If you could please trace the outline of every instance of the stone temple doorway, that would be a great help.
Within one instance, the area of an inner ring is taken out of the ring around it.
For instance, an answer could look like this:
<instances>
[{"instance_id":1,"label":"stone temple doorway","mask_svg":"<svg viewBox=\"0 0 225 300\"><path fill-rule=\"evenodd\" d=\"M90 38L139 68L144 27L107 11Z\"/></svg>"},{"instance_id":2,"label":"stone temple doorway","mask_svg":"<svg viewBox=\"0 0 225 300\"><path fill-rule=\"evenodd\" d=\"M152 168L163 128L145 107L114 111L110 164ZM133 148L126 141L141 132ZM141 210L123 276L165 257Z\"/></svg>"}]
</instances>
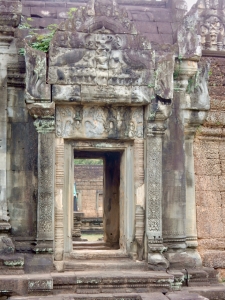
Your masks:
<instances>
[{"instance_id":1,"label":"stone temple doorway","mask_svg":"<svg viewBox=\"0 0 225 300\"><path fill-rule=\"evenodd\" d=\"M134 188L134 171L132 162L133 160L133 141L120 142L116 141L78 141L70 139L64 141L64 171L65 177L62 197L63 201L64 218L67 222L64 222L64 258L75 258L81 252L78 250L85 250L85 245L77 250L73 249L73 222L73 203L74 167L74 158L80 158L97 159L101 158L104 162L103 175L104 179L103 198L103 222L104 242L109 250L117 251L124 254L129 254L132 248L135 231L134 221L135 215L135 200L133 186ZM76 252L80 252L76 255Z\"/></svg>"},{"instance_id":2,"label":"stone temple doorway","mask_svg":"<svg viewBox=\"0 0 225 300\"><path fill-rule=\"evenodd\" d=\"M74 160L82 160L84 163L83 168L80 164L79 168L75 167L74 179L80 178L82 179L76 182L76 187L82 187L82 193L80 190L76 191L74 213L73 248L74 250L79 249L101 249L105 250L110 249L119 249L120 225L120 162L122 153L117 151L98 152L94 151L80 151L74 150ZM89 163L95 160L103 162L102 175L102 192L95 196L92 189L97 187L92 186L95 181L95 175L97 178L96 170ZM98 222L102 222L102 239L98 241L89 240L87 235L81 236L84 231L84 223L88 220L96 225L92 231L92 225L89 225L89 233L95 234L95 232ZM76 174L76 172L82 172L84 169L89 180L88 184L85 177L83 177L85 174ZM102 212L98 211L101 204L101 200L100 196L102 193ZM79 239L79 226L81 235ZM86 218L89 216L93 218Z\"/></svg>"},{"instance_id":3,"label":"stone temple doorway","mask_svg":"<svg viewBox=\"0 0 225 300\"><path fill-rule=\"evenodd\" d=\"M66 174L64 184L63 192L62 196L63 200L64 221L64 258L76 257L81 254L80 250L86 251L84 247L76 251L73 248L73 211L74 203L73 195L74 173L74 158L102 158L104 162L104 181L103 196L104 200L103 209L103 220L104 242L111 251L118 251L122 254L129 254L132 250L135 231L135 208L134 185L134 142L132 141L93 141L78 141L70 139L64 139L64 174Z\"/></svg>"}]
</instances>

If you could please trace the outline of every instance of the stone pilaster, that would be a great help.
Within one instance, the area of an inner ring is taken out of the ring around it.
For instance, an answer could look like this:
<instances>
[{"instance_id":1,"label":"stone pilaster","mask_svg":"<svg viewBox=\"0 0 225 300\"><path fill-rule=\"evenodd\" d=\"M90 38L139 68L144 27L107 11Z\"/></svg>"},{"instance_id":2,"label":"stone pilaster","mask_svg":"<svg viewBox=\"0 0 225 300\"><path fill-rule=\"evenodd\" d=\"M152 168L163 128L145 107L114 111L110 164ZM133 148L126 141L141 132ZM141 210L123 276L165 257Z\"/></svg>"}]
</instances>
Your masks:
<instances>
[{"instance_id":1,"label":"stone pilaster","mask_svg":"<svg viewBox=\"0 0 225 300\"><path fill-rule=\"evenodd\" d=\"M195 189L195 181L194 164L193 145L194 135L196 131L196 127L189 126L185 128L185 154L186 186L186 242L188 254L194 258L196 262L196 266L201 266L201 258L197 250L198 243L197 240L196 212Z\"/></svg>"},{"instance_id":2,"label":"stone pilaster","mask_svg":"<svg viewBox=\"0 0 225 300\"><path fill-rule=\"evenodd\" d=\"M162 139L166 128L164 124L166 117L162 113L159 108L159 102L158 105L158 109L155 114L154 121L148 123L147 135L146 140L146 165L147 169L146 174L146 229L148 248L148 261L149 269L156 270L162 270L168 268L169 264L163 254L166 249L163 244L162 231Z\"/></svg>"},{"instance_id":3,"label":"stone pilaster","mask_svg":"<svg viewBox=\"0 0 225 300\"><path fill-rule=\"evenodd\" d=\"M191 106L189 93L195 77L198 67L196 61L182 60L177 62L175 69L174 105L169 127L169 138L164 146L164 152L168 151L168 155L164 157L165 169L165 176L164 181L165 185L164 192L165 201L164 208L164 212L163 237L168 249L166 256L170 262L170 266L176 268L186 267L193 268L199 265L199 257L187 250L187 236L193 246L197 246L194 241L196 238L196 225L194 179L193 146L193 127L189 123L195 113L191 110Z\"/></svg>"},{"instance_id":4,"label":"stone pilaster","mask_svg":"<svg viewBox=\"0 0 225 300\"><path fill-rule=\"evenodd\" d=\"M54 228L54 186L55 176L54 172L55 160L55 121L53 115L48 117L42 118L39 117L34 123L38 133L38 193L37 216L37 244L35 248L36 253L44 252L51 253L53 252Z\"/></svg>"}]
</instances>

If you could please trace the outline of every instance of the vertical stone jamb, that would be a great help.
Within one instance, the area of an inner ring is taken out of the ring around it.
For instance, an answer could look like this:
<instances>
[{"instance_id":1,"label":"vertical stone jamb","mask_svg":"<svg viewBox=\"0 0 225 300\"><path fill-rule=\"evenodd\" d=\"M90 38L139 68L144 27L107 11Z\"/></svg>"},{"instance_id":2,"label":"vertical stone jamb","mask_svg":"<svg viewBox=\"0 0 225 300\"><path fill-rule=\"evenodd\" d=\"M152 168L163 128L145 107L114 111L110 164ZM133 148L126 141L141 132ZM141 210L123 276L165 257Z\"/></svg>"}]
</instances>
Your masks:
<instances>
[{"instance_id":1,"label":"vertical stone jamb","mask_svg":"<svg viewBox=\"0 0 225 300\"><path fill-rule=\"evenodd\" d=\"M142 139L135 139L134 142L134 174L135 202L136 206L135 213L135 238L137 249L138 250L134 251L138 253L136 255L138 260L143 260L144 248L144 243L145 221L145 196L144 173L144 140Z\"/></svg>"},{"instance_id":2,"label":"vertical stone jamb","mask_svg":"<svg viewBox=\"0 0 225 300\"><path fill-rule=\"evenodd\" d=\"M162 140L165 130L164 122L165 118L158 109L156 113L154 122L148 123L147 135L146 140L146 162L147 166L146 175L146 228L148 248L148 261L149 269L156 270L162 270L168 268L169 264L165 257L162 254L166 249L163 244L162 233Z\"/></svg>"},{"instance_id":3,"label":"vertical stone jamb","mask_svg":"<svg viewBox=\"0 0 225 300\"><path fill-rule=\"evenodd\" d=\"M37 119L34 123L38 133L38 194L37 217L37 245L35 248L36 253L43 252L52 253L53 249L54 231L54 181L55 177L54 173L55 159L55 121L53 116L48 118L42 118Z\"/></svg>"},{"instance_id":4,"label":"vertical stone jamb","mask_svg":"<svg viewBox=\"0 0 225 300\"><path fill-rule=\"evenodd\" d=\"M197 250L198 243L197 240L197 233L196 214L196 210L195 187L195 181L194 164L193 145L194 135L196 131L196 127L186 127L185 130L185 161L186 183L186 240L187 250L190 255L195 258L196 266L202 266L201 258Z\"/></svg>"},{"instance_id":5,"label":"vertical stone jamb","mask_svg":"<svg viewBox=\"0 0 225 300\"><path fill-rule=\"evenodd\" d=\"M55 265L57 269L62 271L63 269L63 265L64 241L63 216L63 199L64 175L64 139L62 138L57 138L56 141L56 156L55 189L55 232L54 249L54 253Z\"/></svg>"}]
</instances>

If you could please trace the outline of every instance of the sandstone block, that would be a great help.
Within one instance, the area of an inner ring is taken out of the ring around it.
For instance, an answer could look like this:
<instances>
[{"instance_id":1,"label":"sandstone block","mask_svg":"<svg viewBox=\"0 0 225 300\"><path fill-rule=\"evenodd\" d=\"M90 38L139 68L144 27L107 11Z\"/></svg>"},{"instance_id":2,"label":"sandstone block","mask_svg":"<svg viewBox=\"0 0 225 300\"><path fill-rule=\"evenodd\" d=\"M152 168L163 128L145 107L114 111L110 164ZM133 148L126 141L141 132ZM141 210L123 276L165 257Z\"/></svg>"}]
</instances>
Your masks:
<instances>
[{"instance_id":1,"label":"sandstone block","mask_svg":"<svg viewBox=\"0 0 225 300\"><path fill-rule=\"evenodd\" d=\"M202 252L203 265L207 267L218 268L225 268L225 251L217 251L213 250L209 251L209 250L203 253Z\"/></svg>"},{"instance_id":2,"label":"sandstone block","mask_svg":"<svg viewBox=\"0 0 225 300\"><path fill-rule=\"evenodd\" d=\"M222 214L221 207L210 207L212 208L205 207L201 207L197 206L197 227L198 237L201 238L221 238L224 236L224 232Z\"/></svg>"},{"instance_id":3,"label":"sandstone block","mask_svg":"<svg viewBox=\"0 0 225 300\"><path fill-rule=\"evenodd\" d=\"M196 159L195 162L195 166L196 174L199 175L221 175L221 169L220 160L218 159L211 159L203 158L201 159Z\"/></svg>"},{"instance_id":4,"label":"sandstone block","mask_svg":"<svg viewBox=\"0 0 225 300\"><path fill-rule=\"evenodd\" d=\"M195 293L179 292L175 293L168 293L165 295L169 298L167 299L174 300L209 300L209 299L199 295L200 294Z\"/></svg>"},{"instance_id":5,"label":"sandstone block","mask_svg":"<svg viewBox=\"0 0 225 300\"><path fill-rule=\"evenodd\" d=\"M196 191L220 191L221 189L221 184L223 184L223 179L224 181L224 186L225 184L225 177L224 180L222 176L208 176L196 175L195 178L195 183Z\"/></svg>"},{"instance_id":6,"label":"sandstone block","mask_svg":"<svg viewBox=\"0 0 225 300\"><path fill-rule=\"evenodd\" d=\"M219 191L196 191L196 204L197 206L208 207L220 207L222 203L221 195Z\"/></svg>"}]
</instances>

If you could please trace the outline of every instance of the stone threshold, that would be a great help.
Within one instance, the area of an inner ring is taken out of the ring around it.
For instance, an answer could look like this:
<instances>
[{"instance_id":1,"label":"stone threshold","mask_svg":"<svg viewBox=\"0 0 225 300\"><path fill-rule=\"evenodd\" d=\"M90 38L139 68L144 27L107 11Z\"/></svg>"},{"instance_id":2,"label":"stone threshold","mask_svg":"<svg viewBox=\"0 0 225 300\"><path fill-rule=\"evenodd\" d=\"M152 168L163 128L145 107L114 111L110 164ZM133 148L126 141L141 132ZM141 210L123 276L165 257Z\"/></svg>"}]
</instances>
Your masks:
<instances>
[{"instance_id":1,"label":"stone threshold","mask_svg":"<svg viewBox=\"0 0 225 300\"><path fill-rule=\"evenodd\" d=\"M76 259L80 260L95 259L120 259L129 258L129 255L120 249L118 250L94 250L87 249L83 250L79 250L73 251L72 252L68 254L64 254L64 259L67 260L71 260Z\"/></svg>"},{"instance_id":2,"label":"stone threshold","mask_svg":"<svg viewBox=\"0 0 225 300\"><path fill-rule=\"evenodd\" d=\"M148 265L146 261L135 261L129 258L125 259L119 258L121 259L103 259L105 260L96 259L85 261L87 260L72 260L64 261L64 270L67 271L85 271L91 270L103 271L101 270L113 271L118 270L116 271L125 270L134 270L147 271L148 269Z\"/></svg>"}]
</instances>

